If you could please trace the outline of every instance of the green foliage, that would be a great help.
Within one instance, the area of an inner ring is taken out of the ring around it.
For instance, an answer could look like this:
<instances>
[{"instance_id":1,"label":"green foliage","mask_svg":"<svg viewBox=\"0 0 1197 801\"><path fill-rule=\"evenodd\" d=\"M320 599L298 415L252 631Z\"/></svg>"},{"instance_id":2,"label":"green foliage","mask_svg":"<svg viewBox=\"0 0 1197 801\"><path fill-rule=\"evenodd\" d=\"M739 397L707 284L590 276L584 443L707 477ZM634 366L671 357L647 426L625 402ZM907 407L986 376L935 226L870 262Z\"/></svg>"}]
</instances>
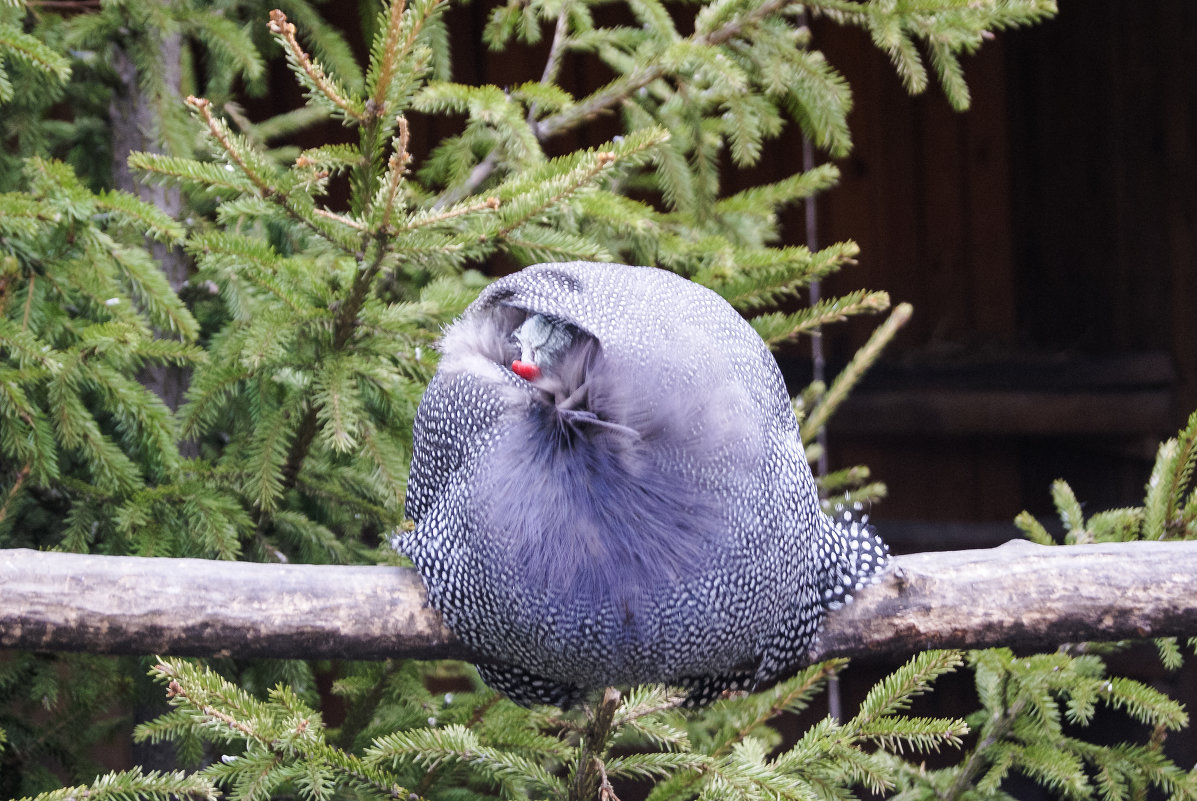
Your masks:
<instances>
[{"instance_id":1,"label":"green foliage","mask_svg":"<svg viewBox=\"0 0 1197 801\"><path fill-rule=\"evenodd\" d=\"M805 13L864 27L914 92L928 85L927 59L953 105L968 104L959 61L991 30L1032 22L1053 11L1044 0L787 3L783 0L720 0L700 5L629 0L624 23L611 24L605 0L515 0L491 9L483 43L497 50L547 40L544 65L506 88L453 82L445 0L361 4L370 49L364 66L311 4L290 0L277 12L253 2L127 1L64 17L7 3L0 12L0 272L0 544L126 554L339 562L395 562L384 535L401 523L413 410L435 366L435 338L487 281L480 268L545 260L604 259L663 265L711 287L748 315L769 343L782 343L848 316L888 309L885 293L860 291L785 315L773 310L856 257L851 241L813 251L783 244L777 213L832 186L839 175L830 164L729 195L722 174L758 163L770 142L792 123L833 157L849 151L851 90L811 42ZM923 797L1000 796L1004 779L1017 771L1066 796L1137 797L1148 786L1179 798L1194 798L1193 779L1162 757L1163 735L1188 723L1181 708L1155 690L1108 673L1096 653L1074 650L1024 659L999 650L969 655L981 708L967 721L910 715L911 702L966 661L959 653L923 653L878 684L848 720L822 719L795 739L783 737L776 717L808 710L842 662L813 666L772 688L691 714L663 687L637 687L582 714L521 709L483 689L472 671L457 664L384 663L319 666L335 682L322 699L309 663L164 662L154 670L174 709L136 729L143 743L172 742L187 772L122 771L97 778L87 750L123 725L134 661L13 654L0 659L0 792L54 798L333 798L612 797L612 782L641 782L653 798L852 798L865 791ZM1071 542L1192 535L1197 504L1191 485L1197 418L1160 455L1144 508L1085 516L1065 484L1054 491ZM182 188L186 208L179 220L112 185L110 108L118 106L130 71L151 114L156 151L136 154L129 164L148 180ZM899 305L831 386L811 385L795 402L812 459L815 435L911 312ZM251 121L240 104L264 91L269 63L286 61L308 104L273 119ZM1156 729L1149 743L1093 746L1080 733L1099 714L1122 715ZM145 368L180 364L192 371L185 404L174 413L138 380ZM557 82L565 57L597 60L611 76L604 86L576 98ZM860 467L823 478L823 490L851 503L885 493ZM284 140L302 126L333 119L348 141L300 150ZM573 150L562 144L602 114L617 119L618 136L596 147ZM193 266L190 280L176 293L150 254L178 246ZM417 118L447 119L455 133L436 142L412 142ZM965 747L962 762L929 771L912 754ZM1169 669L1183 659L1178 642L1156 645ZM1037 540L1051 537L1026 515L1019 522Z\"/></svg>"},{"instance_id":2,"label":"green foliage","mask_svg":"<svg viewBox=\"0 0 1197 801\"><path fill-rule=\"evenodd\" d=\"M145 487L181 476L184 464L177 445L178 429L165 404L136 380L137 372L146 365L200 362L204 353L193 344L199 327L140 242L143 230L171 242L181 237L181 227L152 206L120 192L90 193L64 164L35 157L27 159L19 185L0 195L0 260L3 288L0 297L0 454L16 471L5 476L6 492L0 523L0 540L11 544L50 545L47 515L87 528L82 546L95 539L86 509L112 504L108 525L119 529L121 512L146 513L145 505L122 506ZM53 499L21 491L21 487L55 489ZM37 526L13 527L37 519Z\"/></svg>"},{"instance_id":3,"label":"green foliage","mask_svg":"<svg viewBox=\"0 0 1197 801\"><path fill-rule=\"evenodd\" d=\"M1062 523L1064 544L1079 544L1144 540L1197 539L1197 488L1193 481L1197 458L1197 412L1193 412L1179 434L1160 445L1145 491L1143 507L1103 510L1087 518L1071 487L1062 479L1055 480L1051 489L1052 498ZM1053 544L1055 540L1043 524L1024 510L1015 522L1028 538L1041 544Z\"/></svg>"},{"instance_id":4,"label":"green foliage","mask_svg":"<svg viewBox=\"0 0 1197 801\"><path fill-rule=\"evenodd\" d=\"M1197 797L1197 774L1186 773L1163 755L1164 734L1188 726L1188 717L1180 704L1140 682L1108 675L1101 657L1073 645L1053 654L1020 657L1005 649L974 652L969 658L982 708L968 718L977 742L960 763L941 770L927 771L898 766L903 773L894 798L1004 798L1002 782L1015 771L1043 785L1054 797L1122 799L1142 798L1151 787L1174 799ZM1143 744L1095 745L1079 735L1093 721L1099 707L1119 710L1132 720L1155 730L1149 742Z\"/></svg>"},{"instance_id":5,"label":"green foliage","mask_svg":"<svg viewBox=\"0 0 1197 801\"><path fill-rule=\"evenodd\" d=\"M38 795L39 801L71 801L80 797L110 801L126 801L133 798L146 799L150 801L170 801L174 799L193 799L197 801L216 801L217 796L208 782L180 771L167 773L151 771L147 773L137 767L127 771L109 773L100 777L87 786L67 787Z\"/></svg>"},{"instance_id":6,"label":"green foliage","mask_svg":"<svg viewBox=\"0 0 1197 801\"><path fill-rule=\"evenodd\" d=\"M974 52L993 31L1021 25L1046 18L1056 13L1054 0L1016 0L1004 2L972 2L968 0L948 0L944 2L917 0L901 0L860 4L841 0L820 0L810 5L818 13L823 13L843 23L857 25L868 31L877 47L888 54L909 91L920 94L928 84L927 70L917 42L922 41L947 99L958 111L969 107L969 95L958 56Z\"/></svg>"},{"instance_id":7,"label":"green foliage","mask_svg":"<svg viewBox=\"0 0 1197 801\"><path fill-rule=\"evenodd\" d=\"M60 84L68 80L71 73L69 62L60 54L36 37L26 33L7 18L15 16L12 9L6 9L5 19L0 22L0 49L5 61L19 62L32 69L33 73L44 73ZM0 62L0 102L10 102L14 96L14 87L8 71L4 62Z\"/></svg>"},{"instance_id":8,"label":"green foliage","mask_svg":"<svg viewBox=\"0 0 1197 801\"><path fill-rule=\"evenodd\" d=\"M151 672L164 687L174 711L137 729L138 739L211 742L219 756L189 776L132 777L146 784L137 794L166 793L186 780L189 794L222 794L236 801L291 795L310 801L339 796L363 798L424 797L581 797L576 789L590 782L610 790L610 780L633 779L659 782L651 797L788 798L847 797L853 787L887 789L898 775L889 762L904 750L925 751L958 744L968 728L962 720L898 716L938 677L963 663L958 653L932 652L918 656L876 687L855 717L841 724L826 719L789 747L778 751L781 736L769 725L779 714L804 710L843 662L815 666L765 692L719 703L703 716L678 710L679 697L658 688L637 688L623 698L611 692L594 712L565 714L522 709L487 692L430 694L424 669L377 667L342 681L340 692L349 699L393 695L400 718L389 720L380 734L357 733L348 749L333 742L347 733L326 728L320 715L280 684L260 700L202 666L180 660L164 660Z\"/></svg>"}]
</instances>

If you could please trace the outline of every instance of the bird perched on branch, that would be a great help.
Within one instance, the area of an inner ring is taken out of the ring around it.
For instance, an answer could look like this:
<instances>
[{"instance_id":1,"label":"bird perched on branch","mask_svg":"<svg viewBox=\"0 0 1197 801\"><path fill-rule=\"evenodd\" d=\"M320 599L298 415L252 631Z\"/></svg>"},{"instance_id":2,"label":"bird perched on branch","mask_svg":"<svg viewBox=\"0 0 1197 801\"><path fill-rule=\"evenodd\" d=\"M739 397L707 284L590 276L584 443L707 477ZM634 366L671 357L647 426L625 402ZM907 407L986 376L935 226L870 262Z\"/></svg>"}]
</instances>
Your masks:
<instances>
[{"instance_id":1,"label":"bird perched on branch","mask_svg":"<svg viewBox=\"0 0 1197 801\"><path fill-rule=\"evenodd\" d=\"M478 658L482 679L518 703L569 706L603 686L661 682L684 687L692 704L782 678L800 666L827 608L844 603L887 564L887 549L865 526L824 515L778 366L762 340L735 310L714 292L664 270L611 264L564 263L535 265L492 283L447 331L440 346L442 359L417 412L406 510L416 527L396 537L396 547L411 557L423 577L431 603Z\"/></svg>"}]
</instances>

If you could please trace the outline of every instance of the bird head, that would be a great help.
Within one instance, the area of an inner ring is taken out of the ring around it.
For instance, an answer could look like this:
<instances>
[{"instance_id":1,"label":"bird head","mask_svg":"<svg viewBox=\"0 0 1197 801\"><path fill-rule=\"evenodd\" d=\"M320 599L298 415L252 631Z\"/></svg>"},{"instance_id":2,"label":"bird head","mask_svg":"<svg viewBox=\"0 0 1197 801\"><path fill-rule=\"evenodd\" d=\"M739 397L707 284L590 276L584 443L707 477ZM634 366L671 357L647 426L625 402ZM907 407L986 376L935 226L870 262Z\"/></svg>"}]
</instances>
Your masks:
<instances>
[{"instance_id":1,"label":"bird head","mask_svg":"<svg viewBox=\"0 0 1197 801\"><path fill-rule=\"evenodd\" d=\"M555 321L543 314L532 314L512 333L512 339L520 350L520 356L511 363L511 370L527 381L535 381L541 378L544 368L551 366L568 346L575 340L576 329L560 321Z\"/></svg>"}]
</instances>

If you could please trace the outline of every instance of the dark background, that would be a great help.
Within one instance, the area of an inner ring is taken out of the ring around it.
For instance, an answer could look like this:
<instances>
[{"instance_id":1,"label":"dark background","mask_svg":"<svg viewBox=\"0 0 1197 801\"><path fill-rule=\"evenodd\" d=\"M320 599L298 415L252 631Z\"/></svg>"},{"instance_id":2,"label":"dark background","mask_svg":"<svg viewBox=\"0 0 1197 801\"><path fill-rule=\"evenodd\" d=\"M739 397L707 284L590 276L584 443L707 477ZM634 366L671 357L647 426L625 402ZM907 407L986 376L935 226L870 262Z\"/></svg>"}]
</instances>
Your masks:
<instances>
[{"instance_id":1,"label":"dark background","mask_svg":"<svg viewBox=\"0 0 1197 801\"><path fill-rule=\"evenodd\" d=\"M1000 33L966 64L974 105L967 113L955 114L934 90L914 100L905 96L892 69L859 33L821 24L815 36L856 90L855 153L842 163L843 183L819 200L821 242L850 237L862 245L860 264L834 279L833 286L883 288L917 310L883 369L831 425L832 463L868 463L891 492L875 513L878 521L951 523L936 538L913 529L890 535L898 544L927 549L945 534L959 547L991 543L1018 510L1050 515L1049 483L1066 477L1090 511L1140 503L1156 444L1179 428L1197 404L1197 85L1197 5L1177 0L1134 6L1063 1L1058 18L1028 29ZM828 337L833 357L846 359L867 333L858 326L847 337L833 331Z\"/></svg>"}]
</instances>

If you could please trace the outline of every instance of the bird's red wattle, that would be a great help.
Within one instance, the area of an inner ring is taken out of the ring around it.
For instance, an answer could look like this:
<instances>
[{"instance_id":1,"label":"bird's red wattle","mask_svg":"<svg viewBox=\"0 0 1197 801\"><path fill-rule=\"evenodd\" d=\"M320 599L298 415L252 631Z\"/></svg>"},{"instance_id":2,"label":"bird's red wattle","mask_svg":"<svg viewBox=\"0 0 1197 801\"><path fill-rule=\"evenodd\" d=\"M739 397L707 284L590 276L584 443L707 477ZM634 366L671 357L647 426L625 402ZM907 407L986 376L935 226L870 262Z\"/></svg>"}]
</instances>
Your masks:
<instances>
[{"instance_id":1,"label":"bird's red wattle","mask_svg":"<svg viewBox=\"0 0 1197 801\"><path fill-rule=\"evenodd\" d=\"M539 378L541 374L540 368L535 364L517 359L513 361L511 368L516 374L528 381L533 381Z\"/></svg>"}]
</instances>

